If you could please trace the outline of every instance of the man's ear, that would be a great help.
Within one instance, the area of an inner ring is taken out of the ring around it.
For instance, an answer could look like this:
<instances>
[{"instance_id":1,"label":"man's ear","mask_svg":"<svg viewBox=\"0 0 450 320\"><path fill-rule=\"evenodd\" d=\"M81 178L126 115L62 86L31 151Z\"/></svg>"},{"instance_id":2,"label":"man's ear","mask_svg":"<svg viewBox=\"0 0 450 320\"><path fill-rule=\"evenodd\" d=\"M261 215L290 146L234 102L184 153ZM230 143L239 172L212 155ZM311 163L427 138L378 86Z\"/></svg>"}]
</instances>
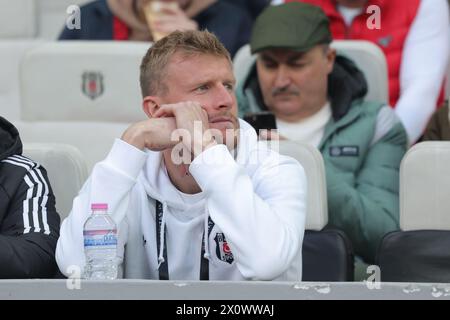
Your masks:
<instances>
[{"instance_id":1,"label":"man's ear","mask_svg":"<svg viewBox=\"0 0 450 320\"><path fill-rule=\"evenodd\" d=\"M328 73L331 73L333 69L336 57L336 49L332 48L328 48L326 55L327 61Z\"/></svg>"},{"instance_id":2,"label":"man's ear","mask_svg":"<svg viewBox=\"0 0 450 320\"><path fill-rule=\"evenodd\" d=\"M152 118L154 114L159 108L160 104L160 100L158 97L154 96L145 96L142 103L143 110L149 118Z\"/></svg>"}]
</instances>

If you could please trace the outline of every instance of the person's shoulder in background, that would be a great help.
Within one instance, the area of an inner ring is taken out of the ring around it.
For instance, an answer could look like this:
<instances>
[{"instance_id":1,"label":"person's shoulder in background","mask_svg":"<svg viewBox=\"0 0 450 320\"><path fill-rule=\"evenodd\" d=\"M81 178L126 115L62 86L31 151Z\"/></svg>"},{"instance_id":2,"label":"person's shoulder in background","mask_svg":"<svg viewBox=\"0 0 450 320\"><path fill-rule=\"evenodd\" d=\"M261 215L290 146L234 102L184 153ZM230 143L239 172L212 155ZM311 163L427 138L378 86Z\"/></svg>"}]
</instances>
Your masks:
<instances>
[{"instance_id":1,"label":"person's shoulder in background","mask_svg":"<svg viewBox=\"0 0 450 320\"><path fill-rule=\"evenodd\" d=\"M434 113L429 122L422 138L420 141L439 140L450 141L450 118L449 107L450 101L448 101Z\"/></svg>"},{"instance_id":2,"label":"person's shoulder in background","mask_svg":"<svg viewBox=\"0 0 450 320\"><path fill-rule=\"evenodd\" d=\"M252 26L252 19L248 13L239 6L232 4L227 1L219 1L221 0L215 2L201 12L193 18L198 24L200 30L206 29L215 34L228 50L232 58L237 51L237 50L249 42Z\"/></svg>"},{"instance_id":3,"label":"person's shoulder in background","mask_svg":"<svg viewBox=\"0 0 450 320\"><path fill-rule=\"evenodd\" d=\"M258 15L263 11L266 6L270 5L271 1L272 0L248 0L244 1L240 0L226 0L224 1L232 4L236 6L238 6L247 11L247 13L251 16L252 20L255 20Z\"/></svg>"},{"instance_id":4,"label":"person's shoulder in background","mask_svg":"<svg viewBox=\"0 0 450 320\"><path fill-rule=\"evenodd\" d=\"M106 0L96 0L81 6L80 11L81 15L80 17L81 25L79 29L69 29L66 24L57 40L113 40L113 16L107 4Z\"/></svg>"}]
</instances>

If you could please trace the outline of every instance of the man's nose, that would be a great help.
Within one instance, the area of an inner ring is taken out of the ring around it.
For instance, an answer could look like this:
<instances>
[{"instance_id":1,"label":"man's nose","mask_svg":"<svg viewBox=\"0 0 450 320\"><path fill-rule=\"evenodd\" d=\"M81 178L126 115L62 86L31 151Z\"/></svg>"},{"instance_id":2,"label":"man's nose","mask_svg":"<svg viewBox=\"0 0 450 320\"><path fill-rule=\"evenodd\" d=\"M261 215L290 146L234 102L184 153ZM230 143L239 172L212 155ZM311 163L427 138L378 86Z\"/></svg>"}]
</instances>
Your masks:
<instances>
[{"instance_id":1,"label":"man's nose","mask_svg":"<svg viewBox=\"0 0 450 320\"><path fill-rule=\"evenodd\" d=\"M275 87L280 88L289 86L291 83L291 79L289 74L289 70L285 67L286 66L280 65L276 72L274 84Z\"/></svg>"},{"instance_id":2,"label":"man's nose","mask_svg":"<svg viewBox=\"0 0 450 320\"><path fill-rule=\"evenodd\" d=\"M232 107L234 103L234 91L224 85L220 85L217 89L214 96L213 107L217 109L227 108L228 109L232 108Z\"/></svg>"}]
</instances>

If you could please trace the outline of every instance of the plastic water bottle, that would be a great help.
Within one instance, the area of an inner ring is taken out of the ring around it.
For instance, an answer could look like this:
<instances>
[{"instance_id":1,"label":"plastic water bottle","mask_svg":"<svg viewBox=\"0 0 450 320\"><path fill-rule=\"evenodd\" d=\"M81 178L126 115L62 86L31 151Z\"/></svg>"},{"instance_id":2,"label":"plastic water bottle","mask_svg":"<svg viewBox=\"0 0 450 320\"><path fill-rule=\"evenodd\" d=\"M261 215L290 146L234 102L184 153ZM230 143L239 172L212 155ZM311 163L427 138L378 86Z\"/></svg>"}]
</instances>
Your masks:
<instances>
[{"instance_id":1,"label":"plastic water bottle","mask_svg":"<svg viewBox=\"0 0 450 320\"><path fill-rule=\"evenodd\" d=\"M85 223L83 232L84 238L84 245L86 260L86 264L84 276L85 279L100 280L113 280L117 278L117 229L115 223L108 213L108 204L96 203L91 205L92 215Z\"/></svg>"}]
</instances>

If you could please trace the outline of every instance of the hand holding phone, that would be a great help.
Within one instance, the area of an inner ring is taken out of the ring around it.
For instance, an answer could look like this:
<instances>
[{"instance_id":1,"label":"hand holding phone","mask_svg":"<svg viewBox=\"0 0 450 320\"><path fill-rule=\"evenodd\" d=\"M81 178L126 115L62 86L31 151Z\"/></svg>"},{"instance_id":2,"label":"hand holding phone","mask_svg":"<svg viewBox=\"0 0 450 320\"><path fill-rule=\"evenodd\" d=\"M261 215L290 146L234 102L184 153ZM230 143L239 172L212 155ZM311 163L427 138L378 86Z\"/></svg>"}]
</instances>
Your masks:
<instances>
[{"instance_id":1,"label":"hand holding phone","mask_svg":"<svg viewBox=\"0 0 450 320\"><path fill-rule=\"evenodd\" d=\"M272 130L276 129L276 121L275 117L273 113L267 111L267 112L248 113L244 116L244 120L250 124L257 131L255 132L259 133L261 129Z\"/></svg>"}]
</instances>

